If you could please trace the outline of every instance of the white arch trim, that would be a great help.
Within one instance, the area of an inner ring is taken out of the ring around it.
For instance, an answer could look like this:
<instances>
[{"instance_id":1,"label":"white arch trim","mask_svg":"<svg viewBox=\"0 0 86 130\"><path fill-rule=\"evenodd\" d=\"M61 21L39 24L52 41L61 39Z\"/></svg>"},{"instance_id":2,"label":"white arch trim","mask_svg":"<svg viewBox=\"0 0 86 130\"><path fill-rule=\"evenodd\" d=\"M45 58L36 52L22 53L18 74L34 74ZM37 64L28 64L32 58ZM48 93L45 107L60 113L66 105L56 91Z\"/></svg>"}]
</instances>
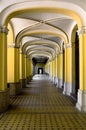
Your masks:
<instances>
[{"instance_id":1,"label":"white arch trim","mask_svg":"<svg viewBox=\"0 0 86 130\"><path fill-rule=\"evenodd\" d=\"M32 58L38 56L44 56L49 58L49 60L52 60L53 58L52 54L48 52L40 51L38 51L34 50L36 51L31 51L27 56L27 57Z\"/></svg>"},{"instance_id":2,"label":"white arch trim","mask_svg":"<svg viewBox=\"0 0 86 130\"><path fill-rule=\"evenodd\" d=\"M29 36L31 36L39 34L46 34L59 37L63 40L65 44L68 43L67 37L65 35L64 37L64 32L62 36L62 31L60 35L60 32L58 35L58 31L50 30L44 30L38 29L40 30L36 29L38 30L29 31L25 33L20 36L17 37L16 41L16 45L17 47L19 43L20 45L22 38Z\"/></svg>"},{"instance_id":3,"label":"white arch trim","mask_svg":"<svg viewBox=\"0 0 86 130\"><path fill-rule=\"evenodd\" d=\"M33 45L41 45L48 46L52 48L55 48L55 51L60 51L60 48L58 44L52 41L52 42L48 40L32 40L34 41L25 42L27 43L23 44L22 48L21 46L22 52L25 52L26 48Z\"/></svg>"},{"instance_id":4,"label":"white arch trim","mask_svg":"<svg viewBox=\"0 0 86 130\"><path fill-rule=\"evenodd\" d=\"M54 58L56 55L56 54L55 50L49 47L43 46L34 46L36 47L28 48L26 51L26 56L29 52L34 51L42 51L51 53Z\"/></svg>"}]
</instances>

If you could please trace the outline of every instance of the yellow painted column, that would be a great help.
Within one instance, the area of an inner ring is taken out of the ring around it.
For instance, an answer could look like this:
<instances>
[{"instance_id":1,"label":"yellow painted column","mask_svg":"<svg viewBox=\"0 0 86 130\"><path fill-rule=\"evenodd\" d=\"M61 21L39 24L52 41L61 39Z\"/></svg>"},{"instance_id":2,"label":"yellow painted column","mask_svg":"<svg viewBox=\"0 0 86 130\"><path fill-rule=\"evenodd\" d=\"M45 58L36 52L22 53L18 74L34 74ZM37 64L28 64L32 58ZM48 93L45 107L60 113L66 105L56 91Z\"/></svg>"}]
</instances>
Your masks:
<instances>
[{"instance_id":1,"label":"yellow painted column","mask_svg":"<svg viewBox=\"0 0 86 130\"><path fill-rule=\"evenodd\" d=\"M52 66L53 76L52 74L53 78L53 82L55 85L55 81L56 71L56 65L55 60L54 58L52 62Z\"/></svg>"},{"instance_id":2,"label":"yellow painted column","mask_svg":"<svg viewBox=\"0 0 86 130\"><path fill-rule=\"evenodd\" d=\"M69 95L70 95L71 89L71 75L72 77L71 70L71 57L72 59L71 54L71 45L70 44L66 44L65 47L65 69L64 67L65 71L64 86L64 90L63 93Z\"/></svg>"},{"instance_id":3,"label":"yellow painted column","mask_svg":"<svg viewBox=\"0 0 86 130\"><path fill-rule=\"evenodd\" d=\"M19 52L19 48L14 48L14 66L15 64L14 69L14 81L15 83L19 83L19 79L20 75L18 74L20 74L19 69L20 64L19 59L19 55L20 57Z\"/></svg>"},{"instance_id":4,"label":"yellow painted column","mask_svg":"<svg viewBox=\"0 0 86 130\"><path fill-rule=\"evenodd\" d=\"M21 52L20 55L20 77L21 85L22 87L26 87L26 55Z\"/></svg>"},{"instance_id":5,"label":"yellow painted column","mask_svg":"<svg viewBox=\"0 0 86 130\"><path fill-rule=\"evenodd\" d=\"M3 26L0 26L0 112L3 112L7 110L9 106L10 102L9 88L8 90L7 86L7 37L8 31L7 27Z\"/></svg>"},{"instance_id":6,"label":"yellow painted column","mask_svg":"<svg viewBox=\"0 0 86 130\"><path fill-rule=\"evenodd\" d=\"M56 79L57 77L57 55L55 60L56 68Z\"/></svg>"},{"instance_id":7,"label":"yellow painted column","mask_svg":"<svg viewBox=\"0 0 86 130\"><path fill-rule=\"evenodd\" d=\"M80 111L82 111L86 112L86 26L84 26L80 29L79 34L79 85L80 87L78 91L78 98L76 106Z\"/></svg>"},{"instance_id":8,"label":"yellow painted column","mask_svg":"<svg viewBox=\"0 0 86 130\"><path fill-rule=\"evenodd\" d=\"M50 80L53 81L53 61L50 61Z\"/></svg>"},{"instance_id":9,"label":"yellow painted column","mask_svg":"<svg viewBox=\"0 0 86 130\"><path fill-rule=\"evenodd\" d=\"M56 62L54 58L53 63L53 75L55 78L56 74Z\"/></svg>"},{"instance_id":10,"label":"yellow painted column","mask_svg":"<svg viewBox=\"0 0 86 130\"><path fill-rule=\"evenodd\" d=\"M56 87L58 87L58 54L56 57Z\"/></svg>"},{"instance_id":11,"label":"yellow painted column","mask_svg":"<svg viewBox=\"0 0 86 130\"><path fill-rule=\"evenodd\" d=\"M20 61L19 48L16 48L14 44L8 44L8 48L7 59L7 82L9 83L10 95L14 95L19 94L21 90L20 79L20 69L19 71L20 66L19 59Z\"/></svg>"},{"instance_id":12,"label":"yellow painted column","mask_svg":"<svg viewBox=\"0 0 86 130\"><path fill-rule=\"evenodd\" d=\"M32 76L32 61L33 60L29 59L29 75Z\"/></svg>"},{"instance_id":13,"label":"yellow painted column","mask_svg":"<svg viewBox=\"0 0 86 130\"><path fill-rule=\"evenodd\" d=\"M29 69L32 69L30 64L30 60L27 56L26 58L26 80L27 84L30 82L32 77L31 76L31 70Z\"/></svg>"},{"instance_id":14,"label":"yellow painted column","mask_svg":"<svg viewBox=\"0 0 86 130\"><path fill-rule=\"evenodd\" d=\"M84 34L80 34L79 39L80 40L79 47L80 57L79 59L80 63L79 61L80 67L80 90L86 90L86 33L82 33Z\"/></svg>"},{"instance_id":15,"label":"yellow painted column","mask_svg":"<svg viewBox=\"0 0 86 130\"><path fill-rule=\"evenodd\" d=\"M60 54L58 54L58 80L60 77Z\"/></svg>"},{"instance_id":16,"label":"yellow painted column","mask_svg":"<svg viewBox=\"0 0 86 130\"><path fill-rule=\"evenodd\" d=\"M63 84L63 51L60 51L58 55L58 87L62 88Z\"/></svg>"},{"instance_id":17,"label":"yellow painted column","mask_svg":"<svg viewBox=\"0 0 86 130\"><path fill-rule=\"evenodd\" d=\"M14 83L14 64L15 66L14 61L14 45L8 45L7 52L7 82L10 83Z\"/></svg>"},{"instance_id":18,"label":"yellow painted column","mask_svg":"<svg viewBox=\"0 0 86 130\"><path fill-rule=\"evenodd\" d=\"M20 58L19 63L20 61L20 68L19 66L20 70L19 73L20 71L20 79L22 79L22 53L20 51Z\"/></svg>"},{"instance_id":19,"label":"yellow painted column","mask_svg":"<svg viewBox=\"0 0 86 130\"><path fill-rule=\"evenodd\" d=\"M25 79L26 77L26 55L24 54L22 54L22 79Z\"/></svg>"},{"instance_id":20,"label":"yellow painted column","mask_svg":"<svg viewBox=\"0 0 86 130\"><path fill-rule=\"evenodd\" d=\"M0 90L5 90L7 87L7 37L8 29L4 26L2 27L0 27Z\"/></svg>"},{"instance_id":21,"label":"yellow painted column","mask_svg":"<svg viewBox=\"0 0 86 130\"><path fill-rule=\"evenodd\" d=\"M52 61L50 61L50 75L52 78Z\"/></svg>"},{"instance_id":22,"label":"yellow painted column","mask_svg":"<svg viewBox=\"0 0 86 130\"><path fill-rule=\"evenodd\" d=\"M29 60L30 59L26 58L26 77L29 77Z\"/></svg>"}]
</instances>

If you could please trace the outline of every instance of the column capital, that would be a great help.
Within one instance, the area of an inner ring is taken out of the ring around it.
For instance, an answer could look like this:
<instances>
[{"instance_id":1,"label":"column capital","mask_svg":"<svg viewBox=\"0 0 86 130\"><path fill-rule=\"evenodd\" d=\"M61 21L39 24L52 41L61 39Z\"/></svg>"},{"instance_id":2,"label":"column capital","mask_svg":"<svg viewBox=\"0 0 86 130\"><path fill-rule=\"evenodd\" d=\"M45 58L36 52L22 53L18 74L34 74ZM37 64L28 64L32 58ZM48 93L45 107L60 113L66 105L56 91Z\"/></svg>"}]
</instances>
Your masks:
<instances>
[{"instance_id":1,"label":"column capital","mask_svg":"<svg viewBox=\"0 0 86 130\"><path fill-rule=\"evenodd\" d=\"M72 43L68 43L64 45L64 49L69 48L70 48L72 47Z\"/></svg>"},{"instance_id":2,"label":"column capital","mask_svg":"<svg viewBox=\"0 0 86 130\"><path fill-rule=\"evenodd\" d=\"M7 27L5 26L0 26L0 33L3 33L8 34L8 30L9 31Z\"/></svg>"},{"instance_id":3,"label":"column capital","mask_svg":"<svg viewBox=\"0 0 86 130\"><path fill-rule=\"evenodd\" d=\"M8 43L8 48L14 48L15 47L15 43L10 43L9 45Z\"/></svg>"},{"instance_id":4,"label":"column capital","mask_svg":"<svg viewBox=\"0 0 86 130\"><path fill-rule=\"evenodd\" d=\"M14 44L16 43L10 43L9 45L8 43L8 48L18 48L19 50L19 47Z\"/></svg>"},{"instance_id":5,"label":"column capital","mask_svg":"<svg viewBox=\"0 0 86 130\"><path fill-rule=\"evenodd\" d=\"M78 35L86 34L86 26L82 26L77 32L78 32Z\"/></svg>"},{"instance_id":6,"label":"column capital","mask_svg":"<svg viewBox=\"0 0 86 130\"><path fill-rule=\"evenodd\" d=\"M63 50L61 50L60 49L59 54L63 54Z\"/></svg>"}]
</instances>

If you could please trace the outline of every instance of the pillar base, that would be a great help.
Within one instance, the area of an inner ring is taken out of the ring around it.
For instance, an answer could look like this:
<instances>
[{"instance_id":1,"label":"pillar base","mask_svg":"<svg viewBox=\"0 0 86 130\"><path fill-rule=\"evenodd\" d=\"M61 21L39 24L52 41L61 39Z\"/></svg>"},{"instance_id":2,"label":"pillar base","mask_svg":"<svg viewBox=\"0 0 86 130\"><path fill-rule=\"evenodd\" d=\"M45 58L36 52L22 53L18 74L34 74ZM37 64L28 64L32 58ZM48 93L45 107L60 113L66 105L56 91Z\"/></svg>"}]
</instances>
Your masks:
<instances>
[{"instance_id":1,"label":"pillar base","mask_svg":"<svg viewBox=\"0 0 86 130\"><path fill-rule=\"evenodd\" d=\"M71 94L71 83L67 82L66 83L65 81L64 86L63 94L68 95L70 96Z\"/></svg>"},{"instance_id":2,"label":"pillar base","mask_svg":"<svg viewBox=\"0 0 86 130\"><path fill-rule=\"evenodd\" d=\"M80 90L79 88L78 93L78 100L76 104L76 108L81 111L86 112L86 90Z\"/></svg>"},{"instance_id":3,"label":"pillar base","mask_svg":"<svg viewBox=\"0 0 86 130\"><path fill-rule=\"evenodd\" d=\"M57 85L57 77L55 77L55 83L54 83L56 87Z\"/></svg>"},{"instance_id":4,"label":"pillar base","mask_svg":"<svg viewBox=\"0 0 86 130\"><path fill-rule=\"evenodd\" d=\"M20 79L21 88L25 88L26 86L26 79Z\"/></svg>"},{"instance_id":5,"label":"pillar base","mask_svg":"<svg viewBox=\"0 0 86 130\"><path fill-rule=\"evenodd\" d=\"M58 78L56 78L56 86L58 89Z\"/></svg>"},{"instance_id":6,"label":"pillar base","mask_svg":"<svg viewBox=\"0 0 86 130\"><path fill-rule=\"evenodd\" d=\"M63 94L65 94L71 96L71 94L75 94L75 84L73 83L66 82L64 83L64 87Z\"/></svg>"},{"instance_id":7,"label":"pillar base","mask_svg":"<svg viewBox=\"0 0 86 130\"><path fill-rule=\"evenodd\" d=\"M58 79L58 88L62 88L63 86L63 79Z\"/></svg>"},{"instance_id":8,"label":"pillar base","mask_svg":"<svg viewBox=\"0 0 86 130\"><path fill-rule=\"evenodd\" d=\"M0 91L0 112L3 112L7 110L10 104L10 98L9 89L8 89L4 91Z\"/></svg>"},{"instance_id":9,"label":"pillar base","mask_svg":"<svg viewBox=\"0 0 86 130\"><path fill-rule=\"evenodd\" d=\"M31 83L32 78L32 75L30 76L28 76L26 80L26 82L28 85L30 81Z\"/></svg>"},{"instance_id":10,"label":"pillar base","mask_svg":"<svg viewBox=\"0 0 86 130\"><path fill-rule=\"evenodd\" d=\"M16 82L18 83L9 83L10 95L10 96L14 96L20 94L21 90L21 87L20 82Z\"/></svg>"},{"instance_id":11,"label":"pillar base","mask_svg":"<svg viewBox=\"0 0 86 130\"><path fill-rule=\"evenodd\" d=\"M52 83L53 81L53 76L50 76L49 78Z\"/></svg>"}]
</instances>

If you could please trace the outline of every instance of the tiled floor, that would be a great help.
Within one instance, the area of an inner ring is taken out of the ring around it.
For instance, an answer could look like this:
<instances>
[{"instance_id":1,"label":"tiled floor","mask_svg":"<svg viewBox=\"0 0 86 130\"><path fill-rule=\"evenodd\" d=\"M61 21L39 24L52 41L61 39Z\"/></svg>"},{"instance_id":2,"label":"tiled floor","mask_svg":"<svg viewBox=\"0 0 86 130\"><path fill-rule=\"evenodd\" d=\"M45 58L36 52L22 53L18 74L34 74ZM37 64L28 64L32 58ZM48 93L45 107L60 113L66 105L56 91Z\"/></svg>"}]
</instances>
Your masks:
<instances>
[{"instance_id":1,"label":"tiled floor","mask_svg":"<svg viewBox=\"0 0 86 130\"><path fill-rule=\"evenodd\" d=\"M75 104L72 99L66 96L65 96L61 93L58 90L53 84L46 80L40 81L42 80L33 80L29 85L27 88L23 88L22 92L20 95L16 96L11 99L11 105L9 109L0 119L0 130L86 130L86 115L85 113L81 113L75 108Z\"/></svg>"}]
</instances>

